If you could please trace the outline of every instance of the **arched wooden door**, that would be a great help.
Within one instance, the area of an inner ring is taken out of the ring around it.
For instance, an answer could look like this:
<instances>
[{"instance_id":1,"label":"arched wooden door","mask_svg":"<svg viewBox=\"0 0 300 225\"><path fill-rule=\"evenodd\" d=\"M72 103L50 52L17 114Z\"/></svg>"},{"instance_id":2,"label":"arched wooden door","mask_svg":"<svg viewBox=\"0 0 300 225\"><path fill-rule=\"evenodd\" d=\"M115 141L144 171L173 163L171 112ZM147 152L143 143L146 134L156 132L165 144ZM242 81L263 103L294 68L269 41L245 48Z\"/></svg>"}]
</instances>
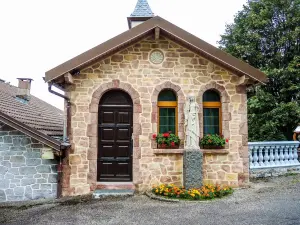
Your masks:
<instances>
[{"instance_id":1,"label":"arched wooden door","mask_svg":"<svg viewBox=\"0 0 300 225\"><path fill-rule=\"evenodd\" d=\"M130 96L126 92L119 90L112 90L105 93L101 99L99 104L98 127L98 149L97 172L97 181L109 181L113 182L124 181L132 181L132 141L133 119L133 104Z\"/></svg>"}]
</instances>

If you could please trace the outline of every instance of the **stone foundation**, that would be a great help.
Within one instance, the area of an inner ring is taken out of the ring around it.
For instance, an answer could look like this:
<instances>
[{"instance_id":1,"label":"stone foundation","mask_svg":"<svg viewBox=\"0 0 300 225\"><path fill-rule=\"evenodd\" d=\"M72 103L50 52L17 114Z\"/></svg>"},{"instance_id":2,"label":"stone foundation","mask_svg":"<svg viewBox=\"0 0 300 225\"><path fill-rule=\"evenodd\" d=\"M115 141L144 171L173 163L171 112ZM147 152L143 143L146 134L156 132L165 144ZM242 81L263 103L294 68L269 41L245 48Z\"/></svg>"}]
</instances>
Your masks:
<instances>
[{"instance_id":1,"label":"stone foundation","mask_svg":"<svg viewBox=\"0 0 300 225\"><path fill-rule=\"evenodd\" d=\"M256 169L251 169L250 172L250 178L260 178L273 177L287 175L295 173L300 173L300 166L295 166L297 167L288 167L274 168Z\"/></svg>"},{"instance_id":2,"label":"stone foundation","mask_svg":"<svg viewBox=\"0 0 300 225\"><path fill-rule=\"evenodd\" d=\"M41 151L45 146L37 141L25 135L2 124L0 124L0 148L0 202L13 201L19 201L46 198L55 198L57 195L57 160L45 160L41 159Z\"/></svg>"}]
</instances>

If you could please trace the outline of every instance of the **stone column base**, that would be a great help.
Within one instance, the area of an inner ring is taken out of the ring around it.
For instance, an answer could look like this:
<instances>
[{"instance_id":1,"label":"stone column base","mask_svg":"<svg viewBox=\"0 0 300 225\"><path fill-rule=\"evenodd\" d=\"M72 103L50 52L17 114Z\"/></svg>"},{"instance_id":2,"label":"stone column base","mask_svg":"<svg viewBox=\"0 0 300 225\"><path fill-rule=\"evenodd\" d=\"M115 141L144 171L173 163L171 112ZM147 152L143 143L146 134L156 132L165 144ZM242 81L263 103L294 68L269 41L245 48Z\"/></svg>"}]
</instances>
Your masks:
<instances>
[{"instance_id":1,"label":"stone column base","mask_svg":"<svg viewBox=\"0 0 300 225\"><path fill-rule=\"evenodd\" d=\"M186 189L195 188L200 188L202 185L202 175L203 157L203 153L197 149L189 149L184 151L183 164L183 176L184 186Z\"/></svg>"}]
</instances>

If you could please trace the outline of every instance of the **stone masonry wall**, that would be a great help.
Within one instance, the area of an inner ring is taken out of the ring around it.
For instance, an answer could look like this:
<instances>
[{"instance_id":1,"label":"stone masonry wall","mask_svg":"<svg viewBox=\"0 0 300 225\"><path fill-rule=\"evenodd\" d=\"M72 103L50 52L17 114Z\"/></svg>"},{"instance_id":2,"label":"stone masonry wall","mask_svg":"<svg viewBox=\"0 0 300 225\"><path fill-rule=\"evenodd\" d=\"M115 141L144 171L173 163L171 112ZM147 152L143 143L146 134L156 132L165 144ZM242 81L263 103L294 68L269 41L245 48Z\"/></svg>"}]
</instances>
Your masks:
<instances>
[{"instance_id":1,"label":"stone masonry wall","mask_svg":"<svg viewBox=\"0 0 300 225\"><path fill-rule=\"evenodd\" d=\"M69 153L69 186L63 190L64 195L75 195L88 193L95 187L97 170L96 162L97 158L97 141L98 105L102 95L107 91L114 89L122 89L131 95L134 104L133 129L134 140L133 159L133 182L140 191L148 189L154 184L163 182L174 183L182 183L182 156L166 154L158 155L154 153L154 147L151 138L153 133L157 133L157 108L156 104L159 91L166 88L174 90L178 97L178 120L179 128L178 135L184 139L183 122L183 107L185 98L190 91L198 97L198 103L202 108L202 97L204 90L213 89L220 93L222 101L222 129L224 137L230 139L227 149L229 153L224 155L216 154L204 154L203 171L204 183L222 183L236 186L246 184L249 178L247 138L247 126L246 87L237 84L239 77L192 52L176 43L164 37L156 40L151 36L139 42L82 70L80 74L73 77L75 84L69 87L68 92L72 105L71 129L70 140L72 144L72 148ZM165 54L164 63L156 65L148 60L150 52L155 49L159 49ZM202 117L202 109L198 116ZM169 161L172 165L168 166Z\"/></svg>"},{"instance_id":2,"label":"stone masonry wall","mask_svg":"<svg viewBox=\"0 0 300 225\"><path fill-rule=\"evenodd\" d=\"M45 147L45 146L34 139L27 136L0 123L0 202L11 201L16 201L46 198L55 198L57 191L57 164L56 160L45 160L41 159L41 149Z\"/></svg>"}]
</instances>

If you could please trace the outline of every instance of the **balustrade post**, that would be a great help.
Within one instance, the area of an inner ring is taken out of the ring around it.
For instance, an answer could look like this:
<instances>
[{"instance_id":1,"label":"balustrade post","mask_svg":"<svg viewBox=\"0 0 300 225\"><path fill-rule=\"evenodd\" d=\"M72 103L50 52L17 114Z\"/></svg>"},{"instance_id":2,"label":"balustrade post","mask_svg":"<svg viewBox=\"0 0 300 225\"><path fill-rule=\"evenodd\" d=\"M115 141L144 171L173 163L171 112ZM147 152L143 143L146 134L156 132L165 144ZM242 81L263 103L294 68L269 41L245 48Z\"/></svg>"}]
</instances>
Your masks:
<instances>
[{"instance_id":1,"label":"balustrade post","mask_svg":"<svg viewBox=\"0 0 300 225\"><path fill-rule=\"evenodd\" d=\"M289 155L288 160L289 165L293 165L294 164L293 157L294 159L293 150L293 146L289 145L288 148L288 157Z\"/></svg>"},{"instance_id":2,"label":"balustrade post","mask_svg":"<svg viewBox=\"0 0 300 225\"><path fill-rule=\"evenodd\" d=\"M298 155L297 151L298 145L296 144L292 146L294 157L294 163L295 165L299 165L300 164L298 160Z\"/></svg>"},{"instance_id":3,"label":"balustrade post","mask_svg":"<svg viewBox=\"0 0 300 225\"><path fill-rule=\"evenodd\" d=\"M264 166L263 157L263 151L264 147L263 146L259 146L259 158L258 156L259 161L259 165L260 167Z\"/></svg>"},{"instance_id":4,"label":"balustrade post","mask_svg":"<svg viewBox=\"0 0 300 225\"><path fill-rule=\"evenodd\" d=\"M280 156L279 154L280 161L280 165L284 165L284 153L283 155L284 146L281 145L280 148Z\"/></svg>"},{"instance_id":5,"label":"balustrade post","mask_svg":"<svg viewBox=\"0 0 300 225\"><path fill-rule=\"evenodd\" d=\"M255 161L253 162L254 166L254 168L255 168L259 167L258 160L258 151L259 147L258 146L254 146L253 150L254 148L253 160Z\"/></svg>"},{"instance_id":6,"label":"balustrade post","mask_svg":"<svg viewBox=\"0 0 300 225\"><path fill-rule=\"evenodd\" d=\"M288 162L289 158L288 152L289 148L288 147L290 146L285 145L284 148L284 163L285 165L289 165L289 160Z\"/></svg>"},{"instance_id":7,"label":"balustrade post","mask_svg":"<svg viewBox=\"0 0 300 225\"><path fill-rule=\"evenodd\" d=\"M270 157L269 156L269 152L270 146L265 146L264 151L264 162L265 166L270 166L270 162L269 161Z\"/></svg>"},{"instance_id":8,"label":"balustrade post","mask_svg":"<svg viewBox=\"0 0 300 225\"><path fill-rule=\"evenodd\" d=\"M280 158L279 154L280 150L279 146L276 145L275 148L275 163L274 161L275 165L280 165L280 160L279 162Z\"/></svg>"},{"instance_id":9,"label":"balustrade post","mask_svg":"<svg viewBox=\"0 0 300 225\"><path fill-rule=\"evenodd\" d=\"M270 164L268 165L273 166L275 165L274 158L275 160L274 153L274 145L271 145L270 148L269 154L270 152L269 156L270 160Z\"/></svg>"}]
</instances>

